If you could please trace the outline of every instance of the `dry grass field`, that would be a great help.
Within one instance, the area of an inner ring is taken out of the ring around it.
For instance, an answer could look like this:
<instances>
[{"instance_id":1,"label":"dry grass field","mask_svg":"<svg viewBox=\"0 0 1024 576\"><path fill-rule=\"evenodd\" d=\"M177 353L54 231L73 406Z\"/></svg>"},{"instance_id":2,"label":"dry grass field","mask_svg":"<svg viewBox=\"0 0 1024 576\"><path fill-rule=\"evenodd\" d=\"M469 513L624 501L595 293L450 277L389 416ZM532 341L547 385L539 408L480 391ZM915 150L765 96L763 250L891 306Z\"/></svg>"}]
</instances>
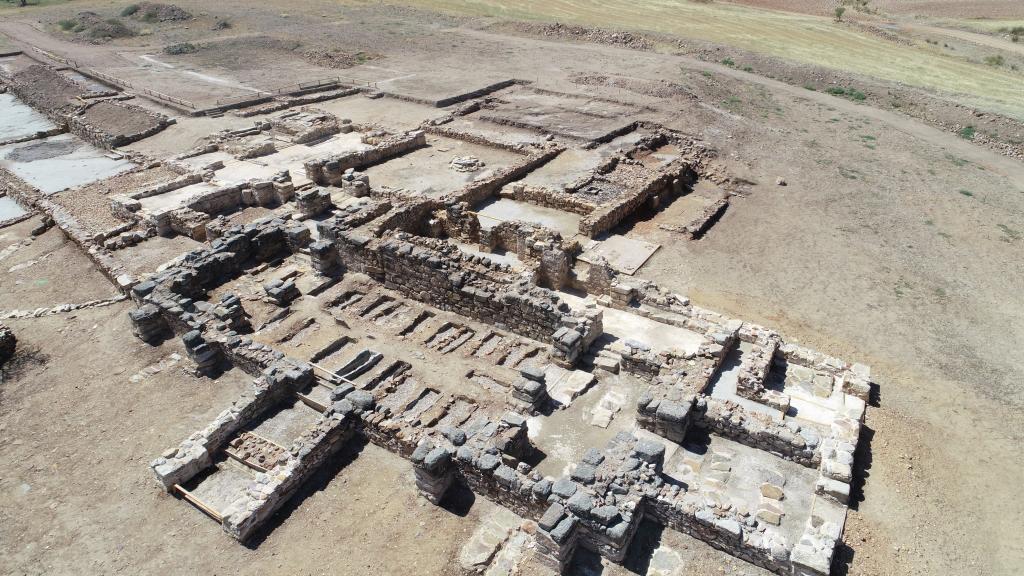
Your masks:
<instances>
[{"instance_id":1,"label":"dry grass field","mask_svg":"<svg viewBox=\"0 0 1024 576\"><path fill-rule=\"evenodd\" d=\"M427 9L437 9L454 13L515 19L550 20L590 26L650 31L719 43L812 65L818 65L953 94L964 103L1024 120L1024 77L1019 73L963 61L878 37L824 17L714 3L697 3L686 0L656 0L639 3L623 0L592 2L581 0L530 0L511 2L492 0L418 0L411 3Z\"/></svg>"}]
</instances>

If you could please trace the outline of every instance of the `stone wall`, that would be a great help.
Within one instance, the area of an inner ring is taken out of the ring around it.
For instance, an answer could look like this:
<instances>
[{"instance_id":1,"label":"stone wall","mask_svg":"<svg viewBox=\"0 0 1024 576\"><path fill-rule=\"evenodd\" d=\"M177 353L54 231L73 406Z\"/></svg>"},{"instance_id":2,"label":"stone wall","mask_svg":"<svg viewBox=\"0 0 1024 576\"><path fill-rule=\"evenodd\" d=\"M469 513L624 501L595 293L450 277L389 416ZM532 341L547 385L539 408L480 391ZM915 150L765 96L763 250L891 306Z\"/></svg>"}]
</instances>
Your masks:
<instances>
[{"instance_id":1,"label":"stone wall","mask_svg":"<svg viewBox=\"0 0 1024 576\"><path fill-rule=\"evenodd\" d=\"M511 187L511 197L516 200L582 215L588 215L597 208L596 204L590 202L584 198L538 186L528 186L519 182Z\"/></svg>"},{"instance_id":2,"label":"stone wall","mask_svg":"<svg viewBox=\"0 0 1024 576\"><path fill-rule=\"evenodd\" d=\"M555 342L553 353L560 362L573 364L600 327L590 319L573 312L551 291L537 287L535 278L514 273L509 266L495 263L486 258L465 253L452 244L443 240L413 236L403 232L392 232L378 239L359 231L329 231L325 236L333 240L338 249L340 259L347 269L364 273L385 285L419 301L497 326L542 342Z\"/></svg>"},{"instance_id":3,"label":"stone wall","mask_svg":"<svg viewBox=\"0 0 1024 576\"><path fill-rule=\"evenodd\" d=\"M592 238L611 229L653 198L681 193L684 182L691 183L696 178L696 173L690 164L682 160L676 160L669 165L660 169L645 182L617 201L603 206L587 215L580 221L579 230L581 234Z\"/></svg>"},{"instance_id":4,"label":"stone wall","mask_svg":"<svg viewBox=\"0 0 1024 576\"><path fill-rule=\"evenodd\" d=\"M126 103L106 100L88 103L76 113L67 117L67 123L70 131L84 140L102 148L109 149L126 145L159 133L175 121L167 116Z\"/></svg>"},{"instance_id":5,"label":"stone wall","mask_svg":"<svg viewBox=\"0 0 1024 576\"><path fill-rule=\"evenodd\" d=\"M331 185L340 186L342 182L345 171L351 168L360 169L382 162L426 145L425 133L421 129L403 134L386 136L374 145L372 149L348 153L342 155L307 161L304 165L307 177L316 184L323 186Z\"/></svg>"},{"instance_id":6,"label":"stone wall","mask_svg":"<svg viewBox=\"0 0 1024 576\"><path fill-rule=\"evenodd\" d=\"M47 66L36 64L19 71L5 80L9 88L20 100L44 114L59 125L67 126L70 131L84 140L102 148L109 149L136 141L161 131L174 122L167 116L133 105L107 100L83 102L79 97L87 94L97 96L86 87ZM109 91L108 95L117 94Z\"/></svg>"},{"instance_id":7,"label":"stone wall","mask_svg":"<svg viewBox=\"0 0 1024 576\"><path fill-rule=\"evenodd\" d=\"M496 170L489 176L473 181L462 189L446 196L445 202L464 202L471 206L475 206L497 194L500 189L506 185L521 179L548 162L564 151L564 147L557 145L551 144L541 150L534 152L516 165Z\"/></svg>"}]
</instances>

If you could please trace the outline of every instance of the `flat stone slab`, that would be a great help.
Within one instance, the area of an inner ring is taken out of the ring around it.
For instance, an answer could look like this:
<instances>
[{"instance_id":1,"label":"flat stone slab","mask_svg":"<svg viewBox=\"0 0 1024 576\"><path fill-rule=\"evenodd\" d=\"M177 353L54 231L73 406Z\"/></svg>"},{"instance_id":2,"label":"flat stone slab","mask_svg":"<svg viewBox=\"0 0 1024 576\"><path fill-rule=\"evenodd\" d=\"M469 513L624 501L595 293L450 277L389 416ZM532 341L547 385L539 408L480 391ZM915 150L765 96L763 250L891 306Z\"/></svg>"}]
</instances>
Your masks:
<instances>
[{"instance_id":1,"label":"flat stone slab","mask_svg":"<svg viewBox=\"0 0 1024 576\"><path fill-rule=\"evenodd\" d=\"M619 272L632 275L643 266L650 257L659 249L660 245L633 239L618 235L614 235L604 240L593 241L586 246L585 250L578 258L584 262L592 263L599 257L605 258L611 268Z\"/></svg>"},{"instance_id":2,"label":"flat stone slab","mask_svg":"<svg viewBox=\"0 0 1024 576\"><path fill-rule=\"evenodd\" d=\"M545 379L549 395L553 400L564 406L568 406L591 385L595 382L596 378L593 374L579 370L570 371L551 365L545 373Z\"/></svg>"}]
</instances>

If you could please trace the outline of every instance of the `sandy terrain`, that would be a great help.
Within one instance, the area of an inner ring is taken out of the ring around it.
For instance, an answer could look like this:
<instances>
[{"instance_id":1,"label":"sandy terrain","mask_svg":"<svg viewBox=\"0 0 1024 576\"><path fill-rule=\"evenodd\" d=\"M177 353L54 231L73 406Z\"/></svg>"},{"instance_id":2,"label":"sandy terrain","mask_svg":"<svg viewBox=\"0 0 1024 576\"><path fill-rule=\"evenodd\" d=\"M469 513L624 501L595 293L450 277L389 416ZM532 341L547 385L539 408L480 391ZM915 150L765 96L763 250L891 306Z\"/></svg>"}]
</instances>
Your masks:
<instances>
[{"instance_id":1,"label":"sandy terrain","mask_svg":"<svg viewBox=\"0 0 1024 576\"><path fill-rule=\"evenodd\" d=\"M495 77L524 77L552 89L584 91L569 78L584 73L678 84L697 97L660 97L620 87L586 87L586 91L652 106L651 118L709 141L728 170L750 182L719 223L700 241L685 241L657 227L672 218L672 210L624 228L630 236L664 245L638 274L689 294L698 304L769 326L806 345L873 366L881 397L867 417L869 447L859 454L860 490L849 518L839 575L1018 574L1024 569L1024 545L1017 535L1023 512L1017 492L1024 470L1019 448L1024 440L1024 305L1018 295L1024 287L1024 164L911 117L714 62L607 46L506 36L440 16L402 10L340 7L332 2L203 5L180 1L190 11L230 14L233 35L266 29L289 40L303 35L382 53L382 59L346 72L364 80L388 80L435 69L459 71L450 78L431 75L427 91L452 93ZM0 571L13 574L130 573L454 573L451 558L492 505L479 497L465 516L434 507L417 497L408 463L370 445L305 494L258 546L240 547L198 512L157 490L145 463L219 411L245 381L233 372L215 381L193 378L174 366L132 381L131 377L181 349L178 340L151 349L129 335L125 304L65 315L9 322L30 353L0 384ZM751 29L770 36L756 48L777 56L871 75L882 83L898 80L969 93L964 100L1022 117L1021 74L938 57L856 32L835 32L824 20L786 15L764 21L745 13L719 27L708 19L731 7L696 5L681 15L650 14L614 1L600 23L709 37L752 50ZM0 312L110 297L116 291L56 229L0 258ZM216 35L207 29L174 27L116 45L74 46L1 13L0 28L56 50L77 50L90 65L124 69L166 91L184 82L180 76L149 76L117 52L147 53L166 43ZM234 73L221 63L202 61L194 69L234 83L281 84L311 76L300 55L276 55L259 74ZM218 129L252 124L229 116L181 123L132 147L159 157L192 145L197 138ZM675 574L757 574L756 570L666 532L665 543L683 559ZM959 2L876 2L884 10L948 17L1021 17L1017 3L991 1L966 11ZM595 11L569 12L570 3L545 3L549 15L593 24ZM167 243L133 263L143 271L187 246ZM26 240L31 221L0 230L0 251ZM18 13L18 20L56 20L70 8L59 6ZM198 82L187 89L208 100L236 91ZM408 104L399 119L410 128L432 111ZM750 2L759 6L813 12L807 2ZM539 16L539 3L526 3L498 16ZM604 574L624 574L622 567L605 566ZM423 2L455 9L459 2Z\"/></svg>"}]
</instances>

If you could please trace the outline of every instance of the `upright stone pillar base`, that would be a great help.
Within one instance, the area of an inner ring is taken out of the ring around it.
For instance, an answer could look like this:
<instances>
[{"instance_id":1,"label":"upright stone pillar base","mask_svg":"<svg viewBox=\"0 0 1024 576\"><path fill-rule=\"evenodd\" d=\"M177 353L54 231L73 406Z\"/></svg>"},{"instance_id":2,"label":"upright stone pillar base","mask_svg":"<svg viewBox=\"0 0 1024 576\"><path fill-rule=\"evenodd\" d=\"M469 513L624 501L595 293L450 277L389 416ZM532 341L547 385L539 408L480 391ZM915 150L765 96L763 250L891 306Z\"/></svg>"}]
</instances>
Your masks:
<instances>
[{"instance_id":1,"label":"upright stone pillar base","mask_svg":"<svg viewBox=\"0 0 1024 576\"><path fill-rule=\"evenodd\" d=\"M439 505L455 478L455 469L451 462L451 454L446 448L440 447L435 448L429 440L420 444L411 457L413 463L417 487L422 495L435 505Z\"/></svg>"},{"instance_id":2,"label":"upright stone pillar base","mask_svg":"<svg viewBox=\"0 0 1024 576\"><path fill-rule=\"evenodd\" d=\"M170 331L169 327L167 323L160 313L159 309L154 304L145 304L139 308L129 312L129 318L132 324L132 330L135 336L147 343L152 343L159 340Z\"/></svg>"}]
</instances>

